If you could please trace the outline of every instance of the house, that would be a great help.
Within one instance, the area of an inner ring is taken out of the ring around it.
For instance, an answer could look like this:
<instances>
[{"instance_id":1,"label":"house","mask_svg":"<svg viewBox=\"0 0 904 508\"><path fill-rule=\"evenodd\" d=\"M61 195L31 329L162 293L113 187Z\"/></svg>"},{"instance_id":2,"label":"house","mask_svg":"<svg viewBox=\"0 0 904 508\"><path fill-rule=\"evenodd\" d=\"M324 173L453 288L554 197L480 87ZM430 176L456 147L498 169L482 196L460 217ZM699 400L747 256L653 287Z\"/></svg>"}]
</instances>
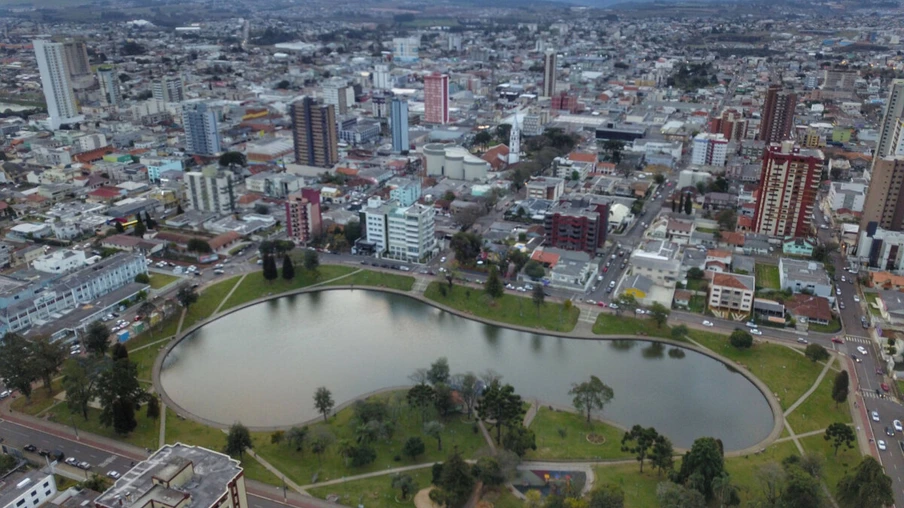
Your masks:
<instances>
[{"instance_id":1,"label":"house","mask_svg":"<svg viewBox=\"0 0 904 508\"><path fill-rule=\"evenodd\" d=\"M870 287L878 288L888 290L901 291L904 287L904 276L897 275L885 271L881 272L869 272L869 277Z\"/></svg>"},{"instance_id":2,"label":"house","mask_svg":"<svg viewBox=\"0 0 904 508\"><path fill-rule=\"evenodd\" d=\"M499 144L488 149L481 157L485 161L489 163L491 171L499 171L506 168L508 164L509 148L506 144Z\"/></svg>"},{"instance_id":3,"label":"house","mask_svg":"<svg viewBox=\"0 0 904 508\"><path fill-rule=\"evenodd\" d=\"M831 305L828 299L823 297L804 294L794 294L790 299L786 299L784 304L789 314L799 323L806 323L824 325L828 325L832 319Z\"/></svg>"},{"instance_id":4,"label":"house","mask_svg":"<svg viewBox=\"0 0 904 508\"><path fill-rule=\"evenodd\" d=\"M666 231L666 238L680 245L686 245L690 243L691 237L695 229L695 223L692 221L686 221L670 218L668 221Z\"/></svg>"},{"instance_id":5,"label":"house","mask_svg":"<svg viewBox=\"0 0 904 508\"><path fill-rule=\"evenodd\" d=\"M732 262L732 254L729 250L716 249L712 249L706 252L705 266L704 269L716 272L729 272Z\"/></svg>"},{"instance_id":6,"label":"house","mask_svg":"<svg viewBox=\"0 0 904 508\"><path fill-rule=\"evenodd\" d=\"M808 257L806 258L812 257L816 244L815 239L800 237L796 238L790 237L783 240L782 247L783 254L791 256Z\"/></svg>"},{"instance_id":7,"label":"house","mask_svg":"<svg viewBox=\"0 0 904 508\"><path fill-rule=\"evenodd\" d=\"M538 247L531 255L531 260L536 261L548 269L547 275L549 286L574 291L588 291L597 278L599 266L588 253L581 251L573 251L549 247ZM518 276L522 280L529 280L525 273Z\"/></svg>"},{"instance_id":8,"label":"house","mask_svg":"<svg viewBox=\"0 0 904 508\"><path fill-rule=\"evenodd\" d=\"M157 239L146 239L124 234L119 234L106 237L101 242L101 246L105 248L121 250L129 252L139 252L147 256L162 251L166 245L165 241Z\"/></svg>"},{"instance_id":9,"label":"house","mask_svg":"<svg viewBox=\"0 0 904 508\"><path fill-rule=\"evenodd\" d=\"M228 232L218 235L207 241L213 251L218 252L233 246L239 242L242 238L240 234L234 231L228 231Z\"/></svg>"},{"instance_id":10,"label":"house","mask_svg":"<svg viewBox=\"0 0 904 508\"><path fill-rule=\"evenodd\" d=\"M720 317L738 320L746 319L752 310L755 290L755 280L754 276L713 272L709 272L706 277L710 279L707 307L715 314Z\"/></svg>"},{"instance_id":11,"label":"house","mask_svg":"<svg viewBox=\"0 0 904 508\"><path fill-rule=\"evenodd\" d=\"M785 307L782 303L772 300L760 298L754 298L753 312L760 318L779 325L785 325Z\"/></svg>"},{"instance_id":12,"label":"house","mask_svg":"<svg viewBox=\"0 0 904 508\"><path fill-rule=\"evenodd\" d=\"M904 324L904 293L896 291L883 290L879 290L877 304L881 315L883 319L893 324Z\"/></svg>"},{"instance_id":13,"label":"house","mask_svg":"<svg viewBox=\"0 0 904 508\"><path fill-rule=\"evenodd\" d=\"M806 292L813 295L828 298L832 297L832 283L822 264L814 261L793 259L781 257L779 261L780 289L789 289L795 293Z\"/></svg>"},{"instance_id":14,"label":"house","mask_svg":"<svg viewBox=\"0 0 904 508\"><path fill-rule=\"evenodd\" d=\"M693 292L686 290L676 290L674 294L673 301L673 306L676 308L682 308L686 309L689 308L691 298L693 297Z\"/></svg>"},{"instance_id":15,"label":"house","mask_svg":"<svg viewBox=\"0 0 904 508\"><path fill-rule=\"evenodd\" d=\"M729 209L734 210L737 206L738 202L738 198L736 195L720 192L709 192L703 196L703 210L716 210Z\"/></svg>"},{"instance_id":16,"label":"house","mask_svg":"<svg viewBox=\"0 0 904 508\"><path fill-rule=\"evenodd\" d=\"M735 273L745 275L750 275L755 273L755 260L753 257L742 255L734 255L732 261L732 273Z\"/></svg>"},{"instance_id":17,"label":"house","mask_svg":"<svg viewBox=\"0 0 904 508\"><path fill-rule=\"evenodd\" d=\"M744 234L743 249L744 254L749 255L760 255L765 256L770 254L773 249L765 235L761 235L750 233Z\"/></svg>"}]
</instances>

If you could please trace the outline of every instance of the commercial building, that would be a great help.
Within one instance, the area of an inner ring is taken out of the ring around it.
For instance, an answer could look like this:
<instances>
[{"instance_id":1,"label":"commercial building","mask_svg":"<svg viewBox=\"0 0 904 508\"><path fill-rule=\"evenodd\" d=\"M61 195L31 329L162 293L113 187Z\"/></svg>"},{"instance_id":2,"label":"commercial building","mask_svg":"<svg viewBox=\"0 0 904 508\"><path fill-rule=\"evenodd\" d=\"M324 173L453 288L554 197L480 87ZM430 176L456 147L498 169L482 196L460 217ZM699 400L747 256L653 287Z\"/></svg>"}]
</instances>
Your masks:
<instances>
[{"instance_id":1,"label":"commercial building","mask_svg":"<svg viewBox=\"0 0 904 508\"><path fill-rule=\"evenodd\" d=\"M394 200L385 202L378 198L371 198L362 212L364 220L363 228L366 240L375 246L375 251L378 256L385 255L392 258L412 262L424 262L435 254L437 247L435 235L435 211L433 207L417 204L401 207L399 202Z\"/></svg>"},{"instance_id":2,"label":"commercial building","mask_svg":"<svg viewBox=\"0 0 904 508\"><path fill-rule=\"evenodd\" d=\"M32 267L38 271L47 273L62 274L71 272L79 269L86 265L86 261L85 252L81 250L75 250L61 249L41 256L32 262Z\"/></svg>"},{"instance_id":3,"label":"commercial building","mask_svg":"<svg viewBox=\"0 0 904 508\"><path fill-rule=\"evenodd\" d=\"M818 150L801 149L789 141L778 144L773 144L768 147L763 160L761 182L753 220L753 226L756 233L774 237L801 237L809 235L824 161L823 153Z\"/></svg>"},{"instance_id":4,"label":"commercial building","mask_svg":"<svg viewBox=\"0 0 904 508\"><path fill-rule=\"evenodd\" d=\"M141 162L147 169L148 179L153 182L159 182L163 173L171 171L175 171L181 173L184 169L183 163L181 159L153 158L146 158L142 157Z\"/></svg>"},{"instance_id":5,"label":"commercial building","mask_svg":"<svg viewBox=\"0 0 904 508\"><path fill-rule=\"evenodd\" d=\"M424 121L428 123L441 124L445 124L449 123L449 76L444 74L435 73L424 77L424 94L425 106Z\"/></svg>"},{"instance_id":6,"label":"commercial building","mask_svg":"<svg viewBox=\"0 0 904 508\"><path fill-rule=\"evenodd\" d=\"M45 39L35 39L33 43L49 117L47 126L56 131L61 125L76 123L84 120L84 117L78 114L78 108L70 79L70 74L66 59L64 44L51 42Z\"/></svg>"},{"instance_id":7,"label":"commercial building","mask_svg":"<svg viewBox=\"0 0 904 508\"><path fill-rule=\"evenodd\" d=\"M564 194L564 184L565 180L563 178L547 177L538 177L530 179L525 185L528 198L547 199L545 200L556 201Z\"/></svg>"},{"instance_id":8,"label":"commercial building","mask_svg":"<svg viewBox=\"0 0 904 508\"><path fill-rule=\"evenodd\" d=\"M404 151L408 151L410 147L408 127L408 105L407 101L397 98L393 98L391 104L391 114L390 119L392 138L393 153L400 153Z\"/></svg>"},{"instance_id":9,"label":"commercial building","mask_svg":"<svg viewBox=\"0 0 904 508\"><path fill-rule=\"evenodd\" d=\"M16 472L4 478L0 485L0 508L37 508L45 504L49 499L57 494L57 490L54 475L38 470L33 470L23 473Z\"/></svg>"},{"instance_id":10,"label":"commercial building","mask_svg":"<svg viewBox=\"0 0 904 508\"><path fill-rule=\"evenodd\" d=\"M893 155L880 157L877 153L873 160L870 183L863 207L861 219L861 229L865 229L868 224L875 222L879 227L890 230L899 231L904 230L904 156ZM904 104L904 96L900 100Z\"/></svg>"},{"instance_id":11,"label":"commercial building","mask_svg":"<svg viewBox=\"0 0 904 508\"><path fill-rule=\"evenodd\" d=\"M203 102L191 104L183 104L182 118L185 135L185 152L192 155L203 155L210 156L217 155L221 150L216 114Z\"/></svg>"},{"instance_id":12,"label":"commercial building","mask_svg":"<svg viewBox=\"0 0 904 508\"><path fill-rule=\"evenodd\" d=\"M334 106L335 112L339 115L345 115L348 111L349 106L355 102L354 93L354 89L348 85L346 80L339 78L333 78L323 85L323 103Z\"/></svg>"},{"instance_id":13,"label":"commercial building","mask_svg":"<svg viewBox=\"0 0 904 508\"><path fill-rule=\"evenodd\" d=\"M847 210L857 213L863 212L868 187L866 183L854 181L855 182L832 182L827 198L827 204L831 210Z\"/></svg>"},{"instance_id":14,"label":"commercial building","mask_svg":"<svg viewBox=\"0 0 904 508\"><path fill-rule=\"evenodd\" d=\"M859 74L857 70L839 69L825 69L822 88L823 90L844 91L853 91Z\"/></svg>"},{"instance_id":15,"label":"commercial building","mask_svg":"<svg viewBox=\"0 0 904 508\"><path fill-rule=\"evenodd\" d=\"M187 172L183 175L186 188L186 195L190 208L194 210L225 214L235 212L236 202L236 188L237 183L232 172L227 170L219 170L215 167L208 167L200 171Z\"/></svg>"},{"instance_id":16,"label":"commercial building","mask_svg":"<svg viewBox=\"0 0 904 508\"><path fill-rule=\"evenodd\" d=\"M305 188L288 196L285 204L287 233L288 237L297 243L306 244L322 233L322 223L320 193L317 189Z\"/></svg>"},{"instance_id":17,"label":"commercial building","mask_svg":"<svg viewBox=\"0 0 904 508\"><path fill-rule=\"evenodd\" d=\"M700 133L693 138L692 164L700 165L725 166L728 145L728 141L722 134Z\"/></svg>"},{"instance_id":18,"label":"commercial building","mask_svg":"<svg viewBox=\"0 0 904 508\"><path fill-rule=\"evenodd\" d=\"M605 204L599 204L587 206L574 206L564 203L553 207L546 212L544 219L544 227L546 239L546 245L567 250L580 250L595 256L598 249L602 248L605 242L608 229L609 206Z\"/></svg>"},{"instance_id":19,"label":"commercial building","mask_svg":"<svg viewBox=\"0 0 904 508\"><path fill-rule=\"evenodd\" d=\"M793 259L781 257L779 261L780 286L782 290L790 289L794 293L806 292L812 295L828 298L832 296L832 283L822 264L814 261Z\"/></svg>"},{"instance_id":20,"label":"commercial building","mask_svg":"<svg viewBox=\"0 0 904 508\"><path fill-rule=\"evenodd\" d=\"M238 461L224 454L204 448L177 443L163 446L145 460L140 462L116 480L113 486L96 499L94 508L232 508L248 508L248 504L243 470Z\"/></svg>"},{"instance_id":21,"label":"commercial building","mask_svg":"<svg viewBox=\"0 0 904 508\"><path fill-rule=\"evenodd\" d=\"M423 146L423 153L426 157L426 170L428 176L444 176L454 179L472 181L477 180L481 181L486 179L490 166L488 162L472 154L466 149L460 146L435 143L430 143Z\"/></svg>"},{"instance_id":22,"label":"commercial building","mask_svg":"<svg viewBox=\"0 0 904 508\"><path fill-rule=\"evenodd\" d=\"M895 231L881 228L874 220L861 229L857 250L857 257L861 263L872 269L891 272L897 275L904 275L904 231Z\"/></svg>"},{"instance_id":23,"label":"commercial building","mask_svg":"<svg viewBox=\"0 0 904 508\"><path fill-rule=\"evenodd\" d=\"M291 105L290 112L292 120L293 139L296 163L310 166L330 168L338 162L338 132L334 105L317 104L311 97L304 97Z\"/></svg>"},{"instance_id":24,"label":"commercial building","mask_svg":"<svg viewBox=\"0 0 904 508\"><path fill-rule=\"evenodd\" d=\"M556 77L557 55L555 51L549 48L544 55L544 72L542 94L543 97L554 97L556 90Z\"/></svg>"},{"instance_id":25,"label":"commercial building","mask_svg":"<svg viewBox=\"0 0 904 508\"><path fill-rule=\"evenodd\" d=\"M390 199L398 201L401 206L409 206L414 204L420 199L422 190L419 178L412 178L410 179L395 179L390 181L388 185L391 188L390 193Z\"/></svg>"},{"instance_id":26,"label":"commercial building","mask_svg":"<svg viewBox=\"0 0 904 508\"><path fill-rule=\"evenodd\" d=\"M405 62L412 62L417 61L419 56L420 36L411 36L409 37L399 37L393 38L393 59Z\"/></svg>"},{"instance_id":27,"label":"commercial building","mask_svg":"<svg viewBox=\"0 0 904 508\"><path fill-rule=\"evenodd\" d=\"M709 296L707 301L709 309L721 317L740 319L750 313L753 307L755 288L755 280L753 276L735 274L710 272Z\"/></svg>"},{"instance_id":28,"label":"commercial building","mask_svg":"<svg viewBox=\"0 0 904 508\"><path fill-rule=\"evenodd\" d=\"M642 244L631 253L630 260L631 271L632 275L640 275L650 280L656 285L667 288L674 288L681 275L682 261L681 247L676 243L666 240L649 240Z\"/></svg>"},{"instance_id":29,"label":"commercial building","mask_svg":"<svg viewBox=\"0 0 904 508\"><path fill-rule=\"evenodd\" d=\"M372 76L374 89L383 90L388 90L392 88L392 83L389 65L383 64L376 64Z\"/></svg>"},{"instance_id":30,"label":"commercial building","mask_svg":"<svg viewBox=\"0 0 904 508\"><path fill-rule=\"evenodd\" d=\"M773 85L768 88L762 113L762 119L760 125L760 133L758 139L767 143L781 142L789 139L793 126L794 113L797 103L797 95L792 92L783 90L780 85Z\"/></svg>"},{"instance_id":31,"label":"commercial building","mask_svg":"<svg viewBox=\"0 0 904 508\"><path fill-rule=\"evenodd\" d=\"M153 99L158 101L167 102L183 102L186 98L182 76L166 76L151 82L151 90Z\"/></svg>"},{"instance_id":32,"label":"commercial building","mask_svg":"<svg viewBox=\"0 0 904 508\"><path fill-rule=\"evenodd\" d=\"M119 83L119 79L115 72L115 68L111 65L102 65L98 67L97 74L102 100L105 105L117 107L122 106L122 98Z\"/></svg>"},{"instance_id":33,"label":"commercial building","mask_svg":"<svg viewBox=\"0 0 904 508\"><path fill-rule=\"evenodd\" d=\"M277 173L265 171L246 178L245 183L246 192L253 192L262 194L272 198L280 199L284 199L293 193L301 190L304 184L304 179L297 175L289 173Z\"/></svg>"}]
</instances>

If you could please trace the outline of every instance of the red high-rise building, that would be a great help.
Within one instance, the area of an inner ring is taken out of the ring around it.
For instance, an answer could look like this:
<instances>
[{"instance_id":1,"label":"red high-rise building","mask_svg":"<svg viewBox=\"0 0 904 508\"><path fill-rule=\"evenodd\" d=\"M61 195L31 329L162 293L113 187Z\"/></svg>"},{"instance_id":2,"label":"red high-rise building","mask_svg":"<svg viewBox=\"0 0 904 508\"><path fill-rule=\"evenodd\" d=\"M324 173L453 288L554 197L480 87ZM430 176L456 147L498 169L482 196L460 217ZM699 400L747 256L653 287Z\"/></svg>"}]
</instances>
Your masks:
<instances>
[{"instance_id":1,"label":"red high-rise building","mask_svg":"<svg viewBox=\"0 0 904 508\"><path fill-rule=\"evenodd\" d=\"M558 110L564 110L570 113L576 113L580 111L581 107L576 96L568 94L567 92L561 92L561 93L552 97L551 102L551 109L555 111Z\"/></svg>"},{"instance_id":2,"label":"red high-rise building","mask_svg":"<svg viewBox=\"0 0 904 508\"><path fill-rule=\"evenodd\" d=\"M747 121L740 112L732 108L724 110L720 116L711 119L709 125L709 132L715 134L721 134L729 141L739 141L746 138L747 130Z\"/></svg>"},{"instance_id":3,"label":"red high-rise building","mask_svg":"<svg viewBox=\"0 0 904 508\"><path fill-rule=\"evenodd\" d=\"M605 203L588 208L573 209L565 205L557 206L547 212L544 223L546 238L546 245L553 247L569 250L584 251L594 256L598 249L603 247L607 236L609 208Z\"/></svg>"},{"instance_id":4,"label":"red high-rise building","mask_svg":"<svg viewBox=\"0 0 904 508\"><path fill-rule=\"evenodd\" d=\"M797 95L789 91L784 91L780 85L773 85L768 88L762 114L759 136L759 140L769 143L781 142L789 139L793 126L793 118L797 102Z\"/></svg>"},{"instance_id":5,"label":"red high-rise building","mask_svg":"<svg viewBox=\"0 0 904 508\"><path fill-rule=\"evenodd\" d=\"M428 123L443 124L449 123L449 76L444 74L435 73L424 77L424 90L425 108L424 121Z\"/></svg>"},{"instance_id":6,"label":"red high-rise building","mask_svg":"<svg viewBox=\"0 0 904 508\"><path fill-rule=\"evenodd\" d=\"M761 179L753 221L753 228L758 233L774 237L810 237L813 214L825 158L820 150L801 149L789 141L780 144L773 144L767 147L763 160Z\"/></svg>"},{"instance_id":7,"label":"red high-rise building","mask_svg":"<svg viewBox=\"0 0 904 508\"><path fill-rule=\"evenodd\" d=\"M317 189L304 188L299 191L289 195L285 204L287 233L289 238L298 243L307 243L322 233L322 225L320 193Z\"/></svg>"}]
</instances>

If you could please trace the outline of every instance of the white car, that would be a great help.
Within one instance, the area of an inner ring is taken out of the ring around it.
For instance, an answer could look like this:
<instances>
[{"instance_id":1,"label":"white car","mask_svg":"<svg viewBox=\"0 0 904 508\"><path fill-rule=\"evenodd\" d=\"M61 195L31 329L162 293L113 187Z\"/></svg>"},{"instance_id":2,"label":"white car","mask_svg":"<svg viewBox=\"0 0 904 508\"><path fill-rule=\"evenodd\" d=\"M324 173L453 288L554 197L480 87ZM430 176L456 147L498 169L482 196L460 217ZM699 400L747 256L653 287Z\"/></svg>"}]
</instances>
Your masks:
<instances>
[{"instance_id":1,"label":"white car","mask_svg":"<svg viewBox=\"0 0 904 508\"><path fill-rule=\"evenodd\" d=\"M763 333L758 329L751 329L750 332L752 335L761 336Z\"/></svg>"},{"instance_id":2,"label":"white car","mask_svg":"<svg viewBox=\"0 0 904 508\"><path fill-rule=\"evenodd\" d=\"M884 451L887 449L886 444L884 440L877 440L878 448L880 451Z\"/></svg>"},{"instance_id":3,"label":"white car","mask_svg":"<svg viewBox=\"0 0 904 508\"><path fill-rule=\"evenodd\" d=\"M904 426L900 420L893 420L893 425L896 431L900 432L904 432Z\"/></svg>"},{"instance_id":4,"label":"white car","mask_svg":"<svg viewBox=\"0 0 904 508\"><path fill-rule=\"evenodd\" d=\"M596 305L597 302L594 300L586 300L586 303L592 305Z\"/></svg>"},{"instance_id":5,"label":"white car","mask_svg":"<svg viewBox=\"0 0 904 508\"><path fill-rule=\"evenodd\" d=\"M116 471L111 470L106 473L107 476L113 479L117 479L121 477L121 474Z\"/></svg>"},{"instance_id":6,"label":"white car","mask_svg":"<svg viewBox=\"0 0 904 508\"><path fill-rule=\"evenodd\" d=\"M866 348L862 346L857 346L857 350L860 354L864 355L868 355L868 352Z\"/></svg>"},{"instance_id":7,"label":"white car","mask_svg":"<svg viewBox=\"0 0 904 508\"><path fill-rule=\"evenodd\" d=\"M11 391L9 390L5 390L1 392L0 393L0 400L4 399L10 396L11 395Z\"/></svg>"},{"instance_id":8,"label":"white car","mask_svg":"<svg viewBox=\"0 0 904 508\"><path fill-rule=\"evenodd\" d=\"M620 308L619 307L618 305L614 303L610 303L609 306L609 308L616 310Z\"/></svg>"},{"instance_id":9,"label":"white car","mask_svg":"<svg viewBox=\"0 0 904 508\"><path fill-rule=\"evenodd\" d=\"M880 420L879 415L877 411L871 411L871 419L875 422L879 422Z\"/></svg>"},{"instance_id":10,"label":"white car","mask_svg":"<svg viewBox=\"0 0 904 508\"><path fill-rule=\"evenodd\" d=\"M853 298L854 302L860 302L860 297L855 295Z\"/></svg>"},{"instance_id":11,"label":"white car","mask_svg":"<svg viewBox=\"0 0 904 508\"><path fill-rule=\"evenodd\" d=\"M709 327L713 327L714 325L711 321L705 320L702 323L703 326Z\"/></svg>"},{"instance_id":12,"label":"white car","mask_svg":"<svg viewBox=\"0 0 904 508\"><path fill-rule=\"evenodd\" d=\"M77 466L78 462L78 460L73 457L67 457L64 462L69 465L76 466Z\"/></svg>"},{"instance_id":13,"label":"white car","mask_svg":"<svg viewBox=\"0 0 904 508\"><path fill-rule=\"evenodd\" d=\"M746 323L746 326L749 328L755 329L758 327L756 323L752 321L750 321Z\"/></svg>"}]
</instances>

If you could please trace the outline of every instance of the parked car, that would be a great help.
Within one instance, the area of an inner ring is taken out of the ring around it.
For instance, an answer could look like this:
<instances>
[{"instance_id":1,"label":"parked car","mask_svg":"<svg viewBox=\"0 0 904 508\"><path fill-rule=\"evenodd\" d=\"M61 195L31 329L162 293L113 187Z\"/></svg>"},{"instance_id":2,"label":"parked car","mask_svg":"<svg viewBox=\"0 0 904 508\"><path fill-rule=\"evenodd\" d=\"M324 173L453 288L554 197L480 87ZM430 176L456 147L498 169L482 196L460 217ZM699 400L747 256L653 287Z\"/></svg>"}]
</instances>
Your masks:
<instances>
[{"instance_id":1,"label":"parked car","mask_svg":"<svg viewBox=\"0 0 904 508\"><path fill-rule=\"evenodd\" d=\"M610 303L609 306L609 308L618 310L617 309L619 308L617 304L613 303Z\"/></svg>"},{"instance_id":2,"label":"parked car","mask_svg":"<svg viewBox=\"0 0 904 508\"><path fill-rule=\"evenodd\" d=\"M706 320L705 320L702 322L703 326L712 327L715 325L710 321Z\"/></svg>"},{"instance_id":3,"label":"parked car","mask_svg":"<svg viewBox=\"0 0 904 508\"><path fill-rule=\"evenodd\" d=\"M32 444L26 444L23 449L26 451L30 452L34 452L38 449Z\"/></svg>"},{"instance_id":4,"label":"parked car","mask_svg":"<svg viewBox=\"0 0 904 508\"><path fill-rule=\"evenodd\" d=\"M70 457L66 459L65 458L65 463L69 465L76 466L77 466L78 462L74 457Z\"/></svg>"},{"instance_id":5,"label":"parked car","mask_svg":"<svg viewBox=\"0 0 904 508\"><path fill-rule=\"evenodd\" d=\"M888 392L890 391L890 388L888 384L884 383L883 383L879 386L881 387L883 391Z\"/></svg>"},{"instance_id":6,"label":"parked car","mask_svg":"<svg viewBox=\"0 0 904 508\"><path fill-rule=\"evenodd\" d=\"M884 440L878 440L877 443L878 447L880 451L885 451L887 448L886 444Z\"/></svg>"},{"instance_id":7,"label":"parked car","mask_svg":"<svg viewBox=\"0 0 904 508\"><path fill-rule=\"evenodd\" d=\"M106 473L107 476L113 479L117 479L121 477L121 474L116 471L112 470Z\"/></svg>"},{"instance_id":8,"label":"parked car","mask_svg":"<svg viewBox=\"0 0 904 508\"><path fill-rule=\"evenodd\" d=\"M79 468L84 470L88 470L92 467L91 466L88 462L86 462L82 461L84 462L79 462L78 465Z\"/></svg>"},{"instance_id":9,"label":"parked car","mask_svg":"<svg viewBox=\"0 0 904 508\"><path fill-rule=\"evenodd\" d=\"M871 419L876 422L879 422L880 420L879 415L877 411L871 411L870 416L871 414Z\"/></svg>"}]
</instances>

